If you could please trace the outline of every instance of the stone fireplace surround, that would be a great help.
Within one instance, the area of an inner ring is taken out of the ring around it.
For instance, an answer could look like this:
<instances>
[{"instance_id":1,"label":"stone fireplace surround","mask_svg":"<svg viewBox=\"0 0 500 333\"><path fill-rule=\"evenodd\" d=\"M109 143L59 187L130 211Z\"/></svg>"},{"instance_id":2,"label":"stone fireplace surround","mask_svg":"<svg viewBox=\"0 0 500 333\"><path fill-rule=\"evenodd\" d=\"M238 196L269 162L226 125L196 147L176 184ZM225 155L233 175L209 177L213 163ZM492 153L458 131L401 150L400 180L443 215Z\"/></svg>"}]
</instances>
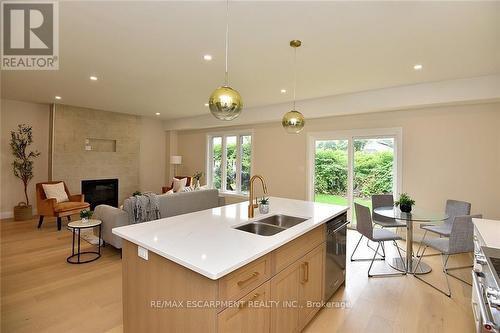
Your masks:
<instances>
[{"instance_id":1,"label":"stone fireplace surround","mask_svg":"<svg viewBox=\"0 0 500 333\"><path fill-rule=\"evenodd\" d=\"M139 188L140 128L140 117L124 114L64 105L55 105L52 129L53 134L52 145L52 179L65 181L71 193L81 193L81 184L82 180L117 179L119 184L118 191L118 200L119 204ZM115 151L95 148L88 150L89 138L116 142Z\"/></svg>"}]
</instances>

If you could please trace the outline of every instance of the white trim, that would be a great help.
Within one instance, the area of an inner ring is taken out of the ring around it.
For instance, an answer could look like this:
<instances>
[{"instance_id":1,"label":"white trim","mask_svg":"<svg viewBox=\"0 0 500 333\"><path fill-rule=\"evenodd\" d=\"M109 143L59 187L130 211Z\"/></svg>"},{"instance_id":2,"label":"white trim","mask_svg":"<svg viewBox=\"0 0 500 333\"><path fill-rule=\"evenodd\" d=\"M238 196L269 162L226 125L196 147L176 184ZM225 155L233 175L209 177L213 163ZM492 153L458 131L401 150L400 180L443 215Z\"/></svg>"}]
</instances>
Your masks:
<instances>
[{"instance_id":1,"label":"white trim","mask_svg":"<svg viewBox=\"0 0 500 333\"><path fill-rule=\"evenodd\" d=\"M0 212L0 220L3 219L9 219L14 217L14 215L13 211L7 211L3 212ZM38 215L37 208L35 207L33 207L33 209L32 213L34 217Z\"/></svg>"},{"instance_id":2,"label":"white trim","mask_svg":"<svg viewBox=\"0 0 500 333\"><path fill-rule=\"evenodd\" d=\"M5 212L0 212L0 219L6 219L13 218L13 211L9 211Z\"/></svg>"},{"instance_id":3,"label":"white trim","mask_svg":"<svg viewBox=\"0 0 500 333\"><path fill-rule=\"evenodd\" d=\"M212 164L213 156L213 148L212 139L215 137L221 137L222 143L221 175L221 189L219 189L220 194L223 195L227 194L231 196L248 197L245 193L241 192L241 136L251 136L251 159L250 172L252 172L254 165L253 161L254 159L254 129L242 129L240 130L232 130L216 132L211 132L206 134L206 164L205 168L206 172L206 180L208 188L213 188ZM226 138L235 135L238 148L236 152L237 159L236 166L236 177L237 187L236 191L226 191L227 179L227 155Z\"/></svg>"},{"instance_id":4,"label":"white trim","mask_svg":"<svg viewBox=\"0 0 500 333\"><path fill-rule=\"evenodd\" d=\"M310 201L314 201L314 162L315 142L318 140L348 140L348 193L352 193L353 173L351 162L353 159L354 149L352 143L353 139L376 137L380 138L387 137L394 137L395 141L394 148L394 165L396 177L393 191L396 198L402 191L403 186L402 182L403 158L403 154L402 150L403 144L403 131L401 127L395 128L378 128L364 129L342 130L335 131L313 132L308 133L306 154L307 198ZM351 197L349 194L349 205L352 206Z\"/></svg>"}]
</instances>

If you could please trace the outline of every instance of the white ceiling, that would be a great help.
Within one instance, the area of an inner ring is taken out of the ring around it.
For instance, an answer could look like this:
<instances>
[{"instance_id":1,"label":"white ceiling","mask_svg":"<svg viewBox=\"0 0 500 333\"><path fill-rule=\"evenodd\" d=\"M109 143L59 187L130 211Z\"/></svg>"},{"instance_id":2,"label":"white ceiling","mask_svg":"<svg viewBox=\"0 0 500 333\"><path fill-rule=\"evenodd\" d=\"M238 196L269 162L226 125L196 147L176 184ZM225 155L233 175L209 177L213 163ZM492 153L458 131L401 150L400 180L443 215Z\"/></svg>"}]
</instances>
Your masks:
<instances>
[{"instance_id":1,"label":"white ceiling","mask_svg":"<svg viewBox=\"0 0 500 333\"><path fill-rule=\"evenodd\" d=\"M242 94L246 107L265 106L290 100L292 88L292 51L288 44L290 39L301 39L304 45L298 51L298 100L403 85L500 73L500 2L259 2L230 2L230 84ZM223 82L224 62L225 2L85 2L60 2L60 69L56 71L2 71L2 98L48 103L53 103L55 94L62 96L61 103L120 112L151 116L160 111L162 120L202 115L209 111L204 105L213 89ZM412 70L416 62L425 65L422 71ZM212 62L203 61L202 56L207 53L213 56ZM96 82L90 81L88 76L96 74L100 79ZM282 88L288 89L287 95L279 93Z\"/></svg>"}]
</instances>

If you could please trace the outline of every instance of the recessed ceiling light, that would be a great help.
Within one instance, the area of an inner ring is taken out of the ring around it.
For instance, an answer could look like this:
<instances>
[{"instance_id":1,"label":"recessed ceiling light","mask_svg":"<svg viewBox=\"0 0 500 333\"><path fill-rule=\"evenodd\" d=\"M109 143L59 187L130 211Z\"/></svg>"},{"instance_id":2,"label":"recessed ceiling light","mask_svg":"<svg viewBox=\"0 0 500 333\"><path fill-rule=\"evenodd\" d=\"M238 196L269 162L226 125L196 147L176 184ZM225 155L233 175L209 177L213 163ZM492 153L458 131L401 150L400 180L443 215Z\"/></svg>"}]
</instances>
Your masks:
<instances>
[{"instance_id":1,"label":"recessed ceiling light","mask_svg":"<svg viewBox=\"0 0 500 333\"><path fill-rule=\"evenodd\" d=\"M207 103L205 103L204 106L207 107L210 105Z\"/></svg>"},{"instance_id":2,"label":"recessed ceiling light","mask_svg":"<svg viewBox=\"0 0 500 333\"><path fill-rule=\"evenodd\" d=\"M155 115L158 116L161 114L158 112L156 112Z\"/></svg>"},{"instance_id":3,"label":"recessed ceiling light","mask_svg":"<svg viewBox=\"0 0 500 333\"><path fill-rule=\"evenodd\" d=\"M203 56L203 59L207 61L211 61L212 60L212 56L208 54L207 54Z\"/></svg>"},{"instance_id":4,"label":"recessed ceiling light","mask_svg":"<svg viewBox=\"0 0 500 333\"><path fill-rule=\"evenodd\" d=\"M60 100L61 100L61 97L59 96L55 96L55 99Z\"/></svg>"},{"instance_id":5,"label":"recessed ceiling light","mask_svg":"<svg viewBox=\"0 0 500 333\"><path fill-rule=\"evenodd\" d=\"M413 66L414 70L421 70L423 67L423 65L421 64L417 64Z\"/></svg>"},{"instance_id":6,"label":"recessed ceiling light","mask_svg":"<svg viewBox=\"0 0 500 333\"><path fill-rule=\"evenodd\" d=\"M89 78L91 79L89 80L96 81L99 79L95 76L90 76Z\"/></svg>"},{"instance_id":7,"label":"recessed ceiling light","mask_svg":"<svg viewBox=\"0 0 500 333\"><path fill-rule=\"evenodd\" d=\"M287 92L286 89L281 89L280 93L281 92L283 94L285 94Z\"/></svg>"}]
</instances>

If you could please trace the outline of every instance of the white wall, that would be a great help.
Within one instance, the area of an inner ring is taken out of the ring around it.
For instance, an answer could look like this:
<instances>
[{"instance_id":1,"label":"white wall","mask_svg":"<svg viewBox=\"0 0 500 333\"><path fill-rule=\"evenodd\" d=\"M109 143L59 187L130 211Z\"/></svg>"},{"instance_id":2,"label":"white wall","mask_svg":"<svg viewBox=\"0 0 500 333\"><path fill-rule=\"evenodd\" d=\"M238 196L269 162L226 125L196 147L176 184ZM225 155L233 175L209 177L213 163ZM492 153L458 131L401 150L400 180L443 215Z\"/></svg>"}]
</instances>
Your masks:
<instances>
[{"instance_id":1,"label":"white wall","mask_svg":"<svg viewBox=\"0 0 500 333\"><path fill-rule=\"evenodd\" d=\"M15 129L18 124L25 123L33 126L34 140L33 148L41 152L41 156L35 160L34 169L34 177L29 186L30 203L36 209L35 192L35 183L49 180L49 132L50 106L46 104L40 104L2 99L0 111L1 164L0 193L0 218L10 218L13 214L13 207L19 202L24 200L23 183L13 175L11 164L13 159L10 150L10 131ZM161 187L165 185L165 178L167 173L166 162L166 136L162 122L154 118L139 117L138 126L138 137L140 149L138 156L138 167L139 190L161 193ZM104 154L102 163L106 163Z\"/></svg>"},{"instance_id":2,"label":"white wall","mask_svg":"<svg viewBox=\"0 0 500 333\"><path fill-rule=\"evenodd\" d=\"M163 123L156 119L142 117L140 123L140 151L139 174L140 191L150 191L158 193L161 193L161 187L165 185L166 169L166 155L167 151L166 146L166 133L163 128Z\"/></svg>"},{"instance_id":3,"label":"white wall","mask_svg":"<svg viewBox=\"0 0 500 333\"><path fill-rule=\"evenodd\" d=\"M0 181L1 185L0 196L0 218L12 217L13 207L22 201L25 201L23 184L21 180L17 178L13 175L12 166L13 157L10 149L10 132L16 129L18 124L26 124L32 126L34 142L30 149L37 150L42 154L34 161L34 177L28 185L28 192L30 203L33 207L34 212L36 212L35 191L35 183L48 180L49 127L50 111L49 105L22 102L2 99L1 104L0 118L1 128L0 136L1 140L1 172Z\"/></svg>"},{"instance_id":4,"label":"white wall","mask_svg":"<svg viewBox=\"0 0 500 333\"><path fill-rule=\"evenodd\" d=\"M417 109L445 106L471 104L500 101L500 74L435 82L431 82L356 92L297 101L297 109L301 111L307 119L326 118L333 116L349 115L396 110ZM284 113L290 109L291 102L279 104L249 108L245 108L239 117L229 122L222 122L211 116L207 109L206 114L200 116L177 119L165 122L165 130L187 130L220 127L238 126L248 124L265 123L280 121Z\"/></svg>"},{"instance_id":5,"label":"white wall","mask_svg":"<svg viewBox=\"0 0 500 333\"><path fill-rule=\"evenodd\" d=\"M286 134L278 121L253 126L254 157L252 174L261 174L266 178L270 195L301 199L307 199L306 153L308 132L377 128L401 127L403 131L403 170L402 189L412 195L420 206L433 210L443 210L446 198L471 201L474 213L483 213L487 218L500 219L500 103L492 104L452 106L341 116L307 120L305 130L297 135ZM178 131L178 152L190 164L183 165L183 172L187 174L196 170L205 170L206 133L215 131L215 129Z\"/></svg>"}]
</instances>

